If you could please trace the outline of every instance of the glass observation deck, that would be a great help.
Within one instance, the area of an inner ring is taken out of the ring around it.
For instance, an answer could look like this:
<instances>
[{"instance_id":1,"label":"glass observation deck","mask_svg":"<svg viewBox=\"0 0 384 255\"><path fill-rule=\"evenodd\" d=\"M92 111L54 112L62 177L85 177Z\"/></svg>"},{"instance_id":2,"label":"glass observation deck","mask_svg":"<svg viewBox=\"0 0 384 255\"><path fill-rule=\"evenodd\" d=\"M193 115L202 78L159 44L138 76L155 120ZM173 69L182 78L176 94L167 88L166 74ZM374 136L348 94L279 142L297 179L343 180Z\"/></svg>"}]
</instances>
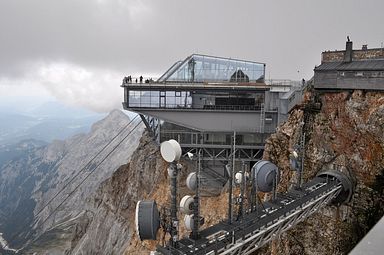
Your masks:
<instances>
[{"instance_id":1,"label":"glass observation deck","mask_svg":"<svg viewBox=\"0 0 384 255\"><path fill-rule=\"evenodd\" d=\"M220 83L231 82L241 82L263 83L265 75L265 64L256 62L228 58L216 57L196 54L192 54L183 61L178 61L157 80L157 82L182 82L195 83L216 82Z\"/></svg>"},{"instance_id":2,"label":"glass observation deck","mask_svg":"<svg viewBox=\"0 0 384 255\"><path fill-rule=\"evenodd\" d=\"M264 94L268 87L264 80L265 72L265 64L256 62L194 54L181 61L179 61L173 64L159 79L155 81L151 79L143 81L143 78L134 80L125 78L122 85L125 89L125 108L179 109L197 109L227 111L260 111L264 102Z\"/></svg>"}]
</instances>

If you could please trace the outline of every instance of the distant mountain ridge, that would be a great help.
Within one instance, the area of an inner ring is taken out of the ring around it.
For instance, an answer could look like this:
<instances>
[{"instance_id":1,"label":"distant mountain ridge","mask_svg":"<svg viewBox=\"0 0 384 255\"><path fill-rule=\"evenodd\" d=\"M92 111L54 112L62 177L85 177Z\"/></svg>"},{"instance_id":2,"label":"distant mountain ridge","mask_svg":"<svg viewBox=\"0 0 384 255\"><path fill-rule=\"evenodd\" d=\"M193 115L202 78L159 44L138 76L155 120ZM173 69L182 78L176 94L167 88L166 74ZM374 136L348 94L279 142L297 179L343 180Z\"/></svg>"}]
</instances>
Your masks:
<instances>
[{"instance_id":1,"label":"distant mountain ridge","mask_svg":"<svg viewBox=\"0 0 384 255\"><path fill-rule=\"evenodd\" d=\"M0 111L0 146L13 144L26 139L32 139L41 140L49 143L50 142L55 139L65 139L75 134L88 132L92 123L104 117L104 114L100 114L68 106L58 102L47 102L37 107L31 108L26 108L24 112Z\"/></svg>"}]
</instances>

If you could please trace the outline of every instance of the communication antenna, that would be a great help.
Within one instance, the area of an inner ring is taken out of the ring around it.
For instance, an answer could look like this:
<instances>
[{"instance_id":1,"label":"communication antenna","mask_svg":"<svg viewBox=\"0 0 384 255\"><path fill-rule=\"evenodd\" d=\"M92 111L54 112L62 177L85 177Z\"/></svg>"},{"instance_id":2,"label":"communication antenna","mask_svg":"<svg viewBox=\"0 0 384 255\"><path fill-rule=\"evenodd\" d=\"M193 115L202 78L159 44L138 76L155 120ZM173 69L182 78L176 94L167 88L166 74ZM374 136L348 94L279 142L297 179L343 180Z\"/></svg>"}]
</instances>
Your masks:
<instances>
[{"instance_id":1,"label":"communication antenna","mask_svg":"<svg viewBox=\"0 0 384 255\"><path fill-rule=\"evenodd\" d=\"M278 184L280 180L280 172L277 166L271 162L266 160L260 160L253 166L251 170L252 190L252 208L254 204L257 211L259 201L258 200L258 196L257 194L259 191L267 193L273 191L273 200L276 196L276 189Z\"/></svg>"},{"instance_id":2,"label":"communication antenna","mask_svg":"<svg viewBox=\"0 0 384 255\"><path fill-rule=\"evenodd\" d=\"M140 240L156 240L157 232L160 227L160 217L156 202L154 201L138 201L136 206L135 219L136 226L136 230L139 236Z\"/></svg>"},{"instance_id":3,"label":"communication antenna","mask_svg":"<svg viewBox=\"0 0 384 255\"><path fill-rule=\"evenodd\" d=\"M170 247L177 248L178 244L178 230L179 222L177 216L177 177L178 173L181 169L181 165L176 163L178 162L181 156L182 151L179 143L175 140L172 139L164 142L160 145L160 151L164 160L170 163L167 170L170 178L171 189L170 224L166 224L165 228L171 236L170 243L169 242ZM155 201L138 201L136 207L136 212L135 219L137 232L141 240L156 240L156 236L161 224L159 212ZM187 203L188 199L185 199L183 203Z\"/></svg>"},{"instance_id":4,"label":"communication antenna","mask_svg":"<svg viewBox=\"0 0 384 255\"><path fill-rule=\"evenodd\" d=\"M235 163L236 143L236 133L234 130L232 144L231 148L231 152L232 158L231 162L227 169L229 169L229 178L228 183L229 181L228 204L228 223L232 225L233 215L232 205L233 201L233 187Z\"/></svg>"},{"instance_id":5,"label":"communication antenna","mask_svg":"<svg viewBox=\"0 0 384 255\"><path fill-rule=\"evenodd\" d=\"M194 197L187 195L183 197L180 203L180 208L182 212L187 214L184 218L185 227L188 231L192 231L191 238L195 240L198 240L200 236L199 233L199 227L204 224L204 218L200 216L200 196L201 174L201 158L202 150L200 149L197 153L197 172L191 172L187 177L186 181L186 185L190 190L195 192ZM196 160L196 155L191 153L187 153L188 157L192 160Z\"/></svg>"},{"instance_id":6,"label":"communication antenna","mask_svg":"<svg viewBox=\"0 0 384 255\"><path fill-rule=\"evenodd\" d=\"M177 247L178 237L178 231L179 221L177 217L177 176L180 169L179 168L176 163L180 158L182 152L180 144L175 140L171 139L171 140L163 142L160 147L160 151L162 156L164 160L170 163L169 165L168 172L170 174L171 196L171 217L170 236L171 234L170 245L172 247Z\"/></svg>"},{"instance_id":7,"label":"communication antenna","mask_svg":"<svg viewBox=\"0 0 384 255\"><path fill-rule=\"evenodd\" d=\"M255 181L256 186L258 190L258 191L265 192L269 192L273 191L274 186L274 182L275 182L275 186L279 183L280 179L280 172L277 166L271 162L266 160L259 160L252 168L252 172L251 174Z\"/></svg>"},{"instance_id":8,"label":"communication antenna","mask_svg":"<svg viewBox=\"0 0 384 255\"><path fill-rule=\"evenodd\" d=\"M245 170L245 163L246 162L242 161L241 172L236 173L235 178L235 182L239 184L240 184L240 188L239 203L238 219L240 219L243 217L244 213L244 209L245 191L246 185L247 183L246 178L247 178Z\"/></svg>"},{"instance_id":9,"label":"communication antenna","mask_svg":"<svg viewBox=\"0 0 384 255\"><path fill-rule=\"evenodd\" d=\"M197 161L198 167L198 171L196 177L196 191L194 199L194 205L193 210L194 208L193 224L192 235L192 239L197 240L199 237L199 227L201 223L200 214L200 191L201 163L201 155L202 151L203 150L199 149L198 154L198 163Z\"/></svg>"}]
</instances>

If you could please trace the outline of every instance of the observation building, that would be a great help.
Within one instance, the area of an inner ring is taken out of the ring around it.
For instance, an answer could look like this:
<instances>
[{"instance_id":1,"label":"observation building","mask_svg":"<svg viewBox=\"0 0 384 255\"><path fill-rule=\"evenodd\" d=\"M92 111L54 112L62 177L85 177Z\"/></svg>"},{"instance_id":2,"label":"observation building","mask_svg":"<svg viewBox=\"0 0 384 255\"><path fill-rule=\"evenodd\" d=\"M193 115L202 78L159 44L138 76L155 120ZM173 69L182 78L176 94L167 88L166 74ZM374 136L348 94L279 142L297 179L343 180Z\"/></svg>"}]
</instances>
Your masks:
<instances>
[{"instance_id":1,"label":"observation building","mask_svg":"<svg viewBox=\"0 0 384 255\"><path fill-rule=\"evenodd\" d=\"M194 54L183 60L175 63L156 81L148 80L140 82L124 79L122 86L124 90L124 109L138 113L153 136L159 142L175 138L180 144L184 154L188 152L195 153L202 150L203 172L212 175L223 184L227 181L225 166L231 157L237 162L244 162L250 167L262 157L265 141L275 130L278 124L285 120L289 111L301 100L301 82L294 82L286 80L274 80L266 82L265 77L266 64L258 62Z\"/></svg>"}]
</instances>

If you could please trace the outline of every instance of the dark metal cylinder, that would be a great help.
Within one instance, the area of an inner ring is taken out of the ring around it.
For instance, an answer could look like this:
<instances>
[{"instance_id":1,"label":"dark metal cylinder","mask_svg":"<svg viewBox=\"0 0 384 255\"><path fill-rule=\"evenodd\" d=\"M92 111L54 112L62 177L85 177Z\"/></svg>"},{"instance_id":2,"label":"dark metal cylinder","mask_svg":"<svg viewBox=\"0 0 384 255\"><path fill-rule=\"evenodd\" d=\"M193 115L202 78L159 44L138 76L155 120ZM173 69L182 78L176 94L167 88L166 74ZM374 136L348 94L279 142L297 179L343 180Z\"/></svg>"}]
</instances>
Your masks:
<instances>
[{"instance_id":1,"label":"dark metal cylinder","mask_svg":"<svg viewBox=\"0 0 384 255\"><path fill-rule=\"evenodd\" d=\"M178 226L179 222L177 216L177 178L178 170L176 164L177 163L171 162L169 168L170 166L172 174L171 177L171 225L170 230L171 238L170 243L172 247L177 247L178 237Z\"/></svg>"}]
</instances>

